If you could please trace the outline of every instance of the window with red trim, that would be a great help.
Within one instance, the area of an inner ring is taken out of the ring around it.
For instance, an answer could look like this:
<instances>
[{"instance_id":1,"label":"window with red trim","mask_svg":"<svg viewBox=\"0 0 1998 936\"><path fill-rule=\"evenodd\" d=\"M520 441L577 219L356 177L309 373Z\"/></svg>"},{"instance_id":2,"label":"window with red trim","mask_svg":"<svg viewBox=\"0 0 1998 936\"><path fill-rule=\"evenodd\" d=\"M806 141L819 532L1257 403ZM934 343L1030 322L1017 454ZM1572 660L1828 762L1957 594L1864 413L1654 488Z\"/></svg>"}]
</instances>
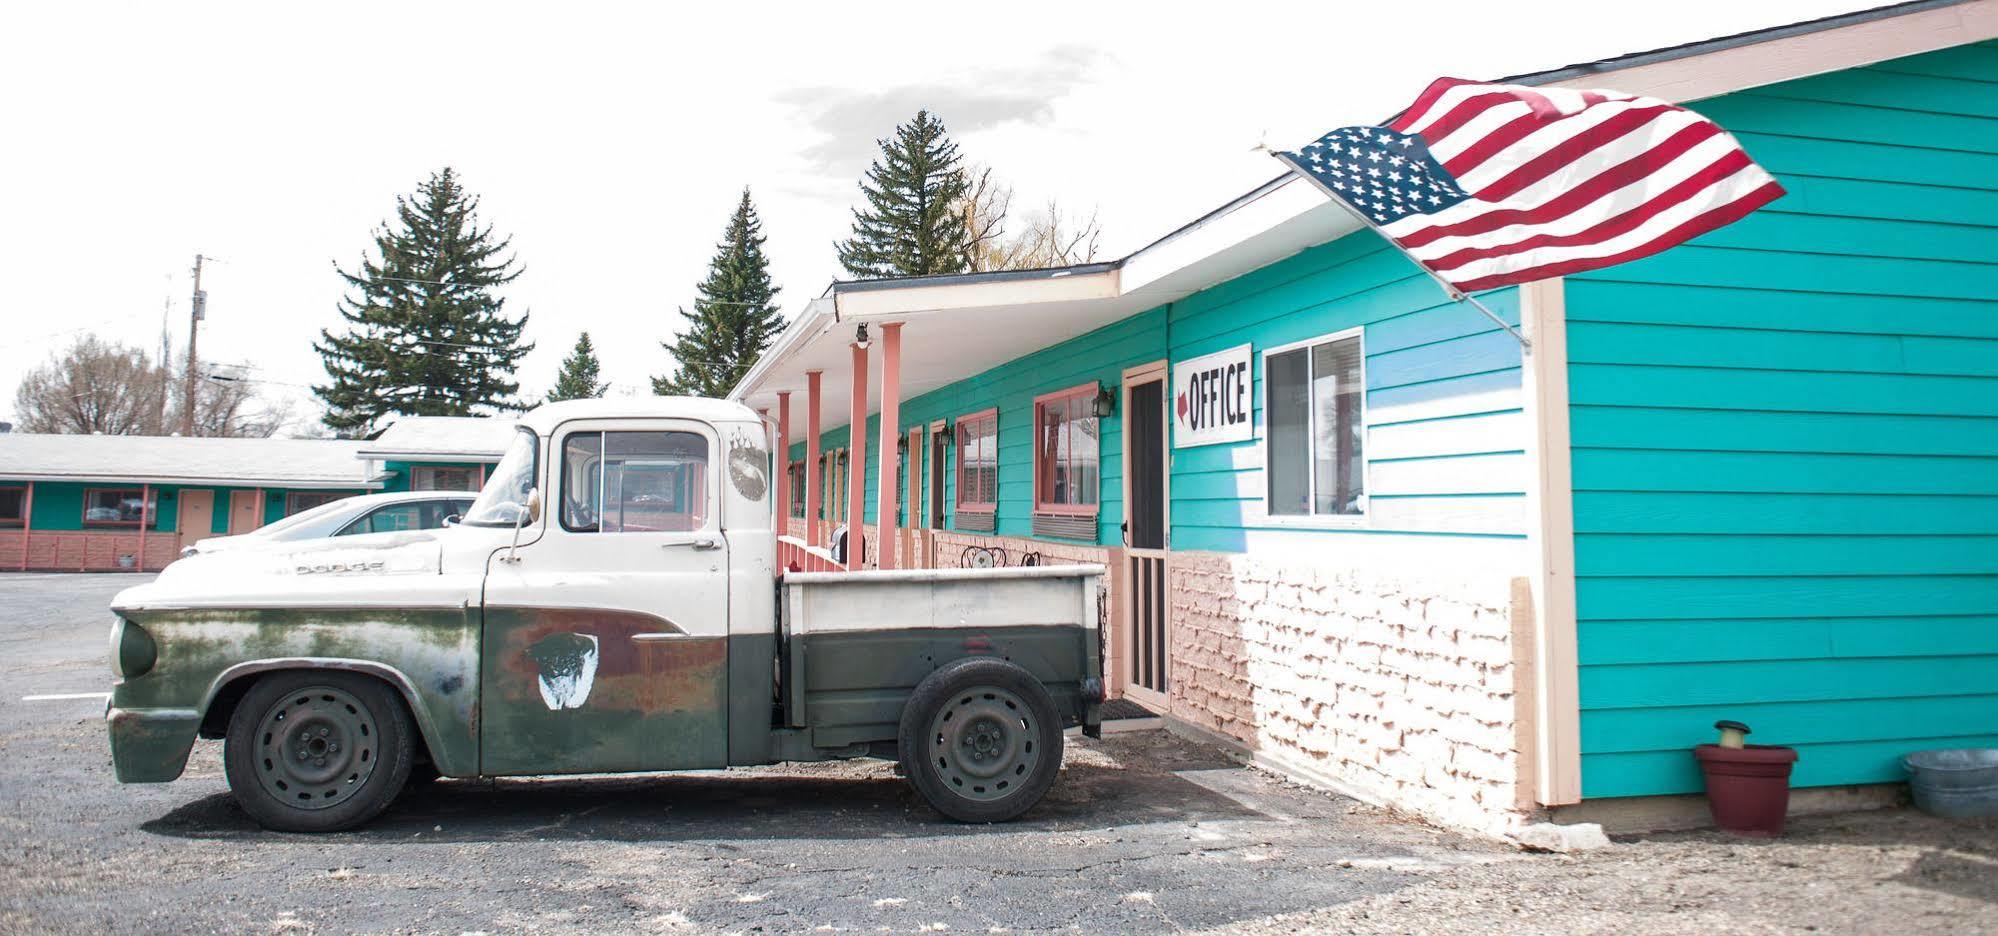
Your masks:
<instances>
[{"instance_id":1,"label":"window with red trim","mask_svg":"<svg viewBox=\"0 0 1998 936\"><path fill-rule=\"evenodd\" d=\"M790 517L801 519L805 517L805 463L801 460L790 462L787 470L789 479L788 489L789 493L789 507Z\"/></svg>"},{"instance_id":2,"label":"window with red trim","mask_svg":"<svg viewBox=\"0 0 1998 936\"><path fill-rule=\"evenodd\" d=\"M1050 513L1093 514L1098 510L1100 478L1100 450L1098 418L1094 414L1093 402L1099 388L1092 382L1035 399L1035 511Z\"/></svg>"},{"instance_id":3,"label":"window with red trim","mask_svg":"<svg viewBox=\"0 0 1998 936\"><path fill-rule=\"evenodd\" d=\"M959 417L956 426L957 462L956 503L958 510L991 511L996 510L997 488L997 410L993 409Z\"/></svg>"},{"instance_id":4,"label":"window with red trim","mask_svg":"<svg viewBox=\"0 0 1998 936\"><path fill-rule=\"evenodd\" d=\"M286 509L285 513L287 517L348 497L354 496L354 492L340 492L313 491L309 492L291 492L286 494Z\"/></svg>"},{"instance_id":5,"label":"window with red trim","mask_svg":"<svg viewBox=\"0 0 1998 936\"><path fill-rule=\"evenodd\" d=\"M25 486L20 486L0 487L0 527L20 526L24 524L25 516Z\"/></svg>"},{"instance_id":6,"label":"window with red trim","mask_svg":"<svg viewBox=\"0 0 1998 936\"><path fill-rule=\"evenodd\" d=\"M85 491L83 525L88 526L118 526L139 527L143 518L147 528L157 528L157 491L152 492L150 501L146 499L142 488L118 489L90 488Z\"/></svg>"}]
</instances>

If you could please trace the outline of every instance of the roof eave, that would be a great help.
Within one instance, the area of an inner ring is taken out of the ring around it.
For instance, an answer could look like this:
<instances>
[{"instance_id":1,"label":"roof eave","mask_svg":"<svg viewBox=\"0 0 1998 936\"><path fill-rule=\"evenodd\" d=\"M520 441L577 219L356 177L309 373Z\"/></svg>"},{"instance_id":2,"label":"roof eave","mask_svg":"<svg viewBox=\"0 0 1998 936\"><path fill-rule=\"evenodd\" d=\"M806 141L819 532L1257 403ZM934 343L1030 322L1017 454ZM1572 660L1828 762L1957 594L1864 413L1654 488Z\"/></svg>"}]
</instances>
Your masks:
<instances>
[{"instance_id":1,"label":"roof eave","mask_svg":"<svg viewBox=\"0 0 1998 936\"><path fill-rule=\"evenodd\" d=\"M166 475L158 476L119 474L84 474L0 472L0 482L45 482L132 485L166 485L196 487L254 487L296 489L376 489L384 486L381 480L343 479L302 479L239 477L199 477Z\"/></svg>"}]
</instances>

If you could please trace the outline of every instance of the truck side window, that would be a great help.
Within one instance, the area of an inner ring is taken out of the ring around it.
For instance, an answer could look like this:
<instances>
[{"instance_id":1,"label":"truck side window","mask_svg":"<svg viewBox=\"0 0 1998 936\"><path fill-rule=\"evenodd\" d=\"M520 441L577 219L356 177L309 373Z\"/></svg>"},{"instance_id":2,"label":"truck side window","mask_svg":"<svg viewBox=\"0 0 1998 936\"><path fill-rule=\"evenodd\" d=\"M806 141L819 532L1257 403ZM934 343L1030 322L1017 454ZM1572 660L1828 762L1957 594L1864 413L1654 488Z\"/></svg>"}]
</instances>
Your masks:
<instances>
[{"instance_id":1,"label":"truck side window","mask_svg":"<svg viewBox=\"0 0 1998 936\"><path fill-rule=\"evenodd\" d=\"M709 455L707 439L699 434L679 430L571 433L564 442L561 521L571 532L692 532L707 526L709 499L706 487Z\"/></svg>"}]
</instances>

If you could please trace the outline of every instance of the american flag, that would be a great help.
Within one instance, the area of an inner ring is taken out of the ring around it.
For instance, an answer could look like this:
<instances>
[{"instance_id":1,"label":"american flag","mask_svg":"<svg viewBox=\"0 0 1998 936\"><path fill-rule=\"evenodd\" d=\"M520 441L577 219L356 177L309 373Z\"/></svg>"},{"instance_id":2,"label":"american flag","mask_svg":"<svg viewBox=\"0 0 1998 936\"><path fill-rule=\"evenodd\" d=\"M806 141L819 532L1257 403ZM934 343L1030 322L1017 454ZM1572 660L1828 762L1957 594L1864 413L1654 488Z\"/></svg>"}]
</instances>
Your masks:
<instances>
[{"instance_id":1,"label":"american flag","mask_svg":"<svg viewBox=\"0 0 1998 936\"><path fill-rule=\"evenodd\" d=\"M1277 154L1368 221L1410 256L1461 292L1492 288L1609 266L1647 256L1739 219L1783 194L1782 187L1714 123L1691 111L1658 100L1613 92L1534 88L1446 79L1435 80L1405 112L1383 125L1337 128L1297 152Z\"/></svg>"}]
</instances>

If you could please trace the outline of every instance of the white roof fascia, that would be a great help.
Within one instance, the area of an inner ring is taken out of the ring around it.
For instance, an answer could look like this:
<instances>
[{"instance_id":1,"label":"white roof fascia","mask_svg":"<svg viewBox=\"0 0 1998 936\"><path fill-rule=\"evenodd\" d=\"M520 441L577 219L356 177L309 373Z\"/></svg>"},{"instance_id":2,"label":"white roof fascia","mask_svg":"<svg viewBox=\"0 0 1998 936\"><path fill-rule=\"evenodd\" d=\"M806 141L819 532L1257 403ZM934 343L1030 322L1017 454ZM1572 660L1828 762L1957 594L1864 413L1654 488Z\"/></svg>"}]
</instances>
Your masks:
<instances>
[{"instance_id":1,"label":"white roof fascia","mask_svg":"<svg viewBox=\"0 0 1998 936\"><path fill-rule=\"evenodd\" d=\"M384 485L380 480L347 479L317 479L311 480L260 478L227 478L129 475L73 475L65 474L0 472L0 481L12 483L42 482L102 484L123 486L140 485L166 485L200 487L254 487L296 489L378 489Z\"/></svg>"},{"instance_id":2,"label":"white roof fascia","mask_svg":"<svg viewBox=\"0 0 1998 936\"><path fill-rule=\"evenodd\" d=\"M364 450L356 454L356 458L367 461L432 461L496 463L502 459L504 453L471 452L459 451L412 451Z\"/></svg>"},{"instance_id":3,"label":"white roof fascia","mask_svg":"<svg viewBox=\"0 0 1998 936\"><path fill-rule=\"evenodd\" d=\"M1998 0L1975 0L1953 6L1922 10L1802 34L1772 38L1658 62L1619 67L1549 82L1544 86L1577 89L1604 88L1681 103L1998 38Z\"/></svg>"},{"instance_id":4,"label":"white roof fascia","mask_svg":"<svg viewBox=\"0 0 1998 936\"><path fill-rule=\"evenodd\" d=\"M945 312L968 308L1111 299L1121 295L1119 271L1114 268L1092 273L1073 274L1062 271L1040 277L956 283L922 283L892 288L872 288L836 292L834 298L840 320L890 320L907 315Z\"/></svg>"},{"instance_id":5,"label":"white roof fascia","mask_svg":"<svg viewBox=\"0 0 1998 936\"><path fill-rule=\"evenodd\" d=\"M786 328L731 391L727 399L740 402L756 389L769 372L779 367L802 347L838 323L837 299L830 294L811 301L807 306ZM804 387L797 387L788 389L803 391Z\"/></svg>"}]
</instances>

